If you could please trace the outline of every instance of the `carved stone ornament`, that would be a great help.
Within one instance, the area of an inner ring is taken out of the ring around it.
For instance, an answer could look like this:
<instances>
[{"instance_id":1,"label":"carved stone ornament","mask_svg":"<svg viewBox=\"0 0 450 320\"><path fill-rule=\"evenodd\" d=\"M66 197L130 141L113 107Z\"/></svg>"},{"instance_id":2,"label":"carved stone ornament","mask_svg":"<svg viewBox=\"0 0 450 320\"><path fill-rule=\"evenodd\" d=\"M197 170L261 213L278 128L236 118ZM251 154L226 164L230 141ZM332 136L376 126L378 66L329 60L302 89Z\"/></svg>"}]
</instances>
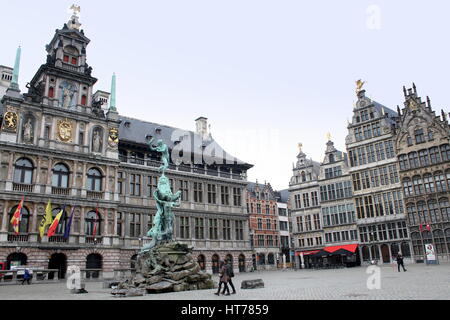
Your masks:
<instances>
[{"instance_id":1,"label":"carved stone ornament","mask_svg":"<svg viewBox=\"0 0 450 320\"><path fill-rule=\"evenodd\" d=\"M412 100L409 102L409 106L412 111L414 111L418 109L418 106L416 102L414 101L416 100Z\"/></svg>"},{"instance_id":2,"label":"carved stone ornament","mask_svg":"<svg viewBox=\"0 0 450 320\"><path fill-rule=\"evenodd\" d=\"M110 146L112 147L116 147L119 141L118 136L119 133L117 128L111 128L109 131L109 136L108 141Z\"/></svg>"},{"instance_id":3,"label":"carved stone ornament","mask_svg":"<svg viewBox=\"0 0 450 320\"><path fill-rule=\"evenodd\" d=\"M58 120L58 135L61 141L66 142L70 141L72 137L72 123L66 119L64 120Z\"/></svg>"},{"instance_id":4,"label":"carved stone ornament","mask_svg":"<svg viewBox=\"0 0 450 320\"><path fill-rule=\"evenodd\" d=\"M9 111L5 113L4 117L4 121L5 129L12 132L16 132L17 128L18 120L18 114L12 111Z\"/></svg>"}]
</instances>

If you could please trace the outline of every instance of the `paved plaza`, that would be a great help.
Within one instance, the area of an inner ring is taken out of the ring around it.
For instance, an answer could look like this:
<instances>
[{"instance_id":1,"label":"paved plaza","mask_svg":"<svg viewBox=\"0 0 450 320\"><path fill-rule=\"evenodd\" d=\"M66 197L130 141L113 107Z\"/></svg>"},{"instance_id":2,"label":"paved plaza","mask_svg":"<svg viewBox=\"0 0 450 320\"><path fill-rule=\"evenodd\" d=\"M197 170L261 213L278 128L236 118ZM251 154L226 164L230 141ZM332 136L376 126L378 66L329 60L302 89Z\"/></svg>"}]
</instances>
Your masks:
<instances>
[{"instance_id":1,"label":"paved plaza","mask_svg":"<svg viewBox=\"0 0 450 320\"><path fill-rule=\"evenodd\" d=\"M16 285L0 285L0 300L16 299L21 300L99 300L112 299L163 300L285 300L320 300L324 299L339 300L365 300L394 299L407 300L414 299L437 300L450 300L450 263L443 263L439 265L428 266L421 264L407 265L407 272L398 272L395 265L385 265L380 267L381 273L381 289L368 290L367 285L367 280L370 275L366 273L366 267L359 267L346 269L324 270L295 270L261 271L241 274L237 274L233 280L238 290L236 295L218 297L213 294L215 289L173 293L155 294L132 298L118 298L110 295L111 289L102 289L102 282L86 282L87 294L71 294L67 288L64 282L48 284ZM262 278L266 287L259 289L240 290L240 285L242 280ZM214 276L215 281L218 276Z\"/></svg>"}]
</instances>

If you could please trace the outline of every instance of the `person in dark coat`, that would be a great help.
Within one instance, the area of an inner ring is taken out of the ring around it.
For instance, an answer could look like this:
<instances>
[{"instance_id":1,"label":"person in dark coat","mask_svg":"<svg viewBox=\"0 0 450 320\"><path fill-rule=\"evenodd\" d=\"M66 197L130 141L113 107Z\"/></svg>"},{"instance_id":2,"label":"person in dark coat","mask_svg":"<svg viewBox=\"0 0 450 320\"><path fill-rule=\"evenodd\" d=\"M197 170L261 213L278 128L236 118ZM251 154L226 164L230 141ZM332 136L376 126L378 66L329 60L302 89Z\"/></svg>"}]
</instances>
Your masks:
<instances>
[{"instance_id":1,"label":"person in dark coat","mask_svg":"<svg viewBox=\"0 0 450 320\"><path fill-rule=\"evenodd\" d=\"M233 291L232 294L236 294L236 291L234 285L232 281L232 277L234 277L234 274L233 267L230 260L226 260L225 264L226 268L226 271L228 275L228 283L231 287ZM222 294L225 294L225 287L222 292Z\"/></svg>"},{"instance_id":2,"label":"person in dark coat","mask_svg":"<svg viewBox=\"0 0 450 320\"><path fill-rule=\"evenodd\" d=\"M31 276L31 275L28 269L25 269L23 278L22 282L22 286L25 282L26 280L28 284L30 284Z\"/></svg>"},{"instance_id":3,"label":"person in dark coat","mask_svg":"<svg viewBox=\"0 0 450 320\"><path fill-rule=\"evenodd\" d=\"M399 252L396 259L398 266L398 272L400 272L400 267L401 265L405 273L405 271L407 271L404 266L403 258L401 254Z\"/></svg>"},{"instance_id":4,"label":"person in dark coat","mask_svg":"<svg viewBox=\"0 0 450 320\"><path fill-rule=\"evenodd\" d=\"M223 283L224 287L223 292L227 291L228 292L224 295L230 295L229 289L227 284L229 280L229 277L227 272L227 268L224 262L225 261L220 261L219 268L220 266L219 276L220 274L220 280L218 290L215 294L218 295L220 295L220 291Z\"/></svg>"}]
</instances>

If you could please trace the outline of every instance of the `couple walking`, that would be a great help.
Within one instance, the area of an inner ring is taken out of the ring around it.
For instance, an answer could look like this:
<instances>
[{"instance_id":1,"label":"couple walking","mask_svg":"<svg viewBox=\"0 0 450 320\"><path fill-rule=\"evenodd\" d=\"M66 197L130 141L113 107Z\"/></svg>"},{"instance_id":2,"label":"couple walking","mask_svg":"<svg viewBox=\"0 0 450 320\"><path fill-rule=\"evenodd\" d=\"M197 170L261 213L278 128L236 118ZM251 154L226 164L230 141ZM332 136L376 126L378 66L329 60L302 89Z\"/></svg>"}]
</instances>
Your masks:
<instances>
[{"instance_id":1,"label":"couple walking","mask_svg":"<svg viewBox=\"0 0 450 320\"><path fill-rule=\"evenodd\" d=\"M236 292L232 279L234 276L233 268L230 261L226 259L226 262L222 261L220 261L219 268L220 266L220 270L219 272L220 276L220 280L219 284L218 291L214 294L219 296L222 285L224 285L223 289L222 294L226 295L230 295L230 291L228 285L229 284L233 290L232 294L235 294ZM224 292L227 291L227 293Z\"/></svg>"}]
</instances>

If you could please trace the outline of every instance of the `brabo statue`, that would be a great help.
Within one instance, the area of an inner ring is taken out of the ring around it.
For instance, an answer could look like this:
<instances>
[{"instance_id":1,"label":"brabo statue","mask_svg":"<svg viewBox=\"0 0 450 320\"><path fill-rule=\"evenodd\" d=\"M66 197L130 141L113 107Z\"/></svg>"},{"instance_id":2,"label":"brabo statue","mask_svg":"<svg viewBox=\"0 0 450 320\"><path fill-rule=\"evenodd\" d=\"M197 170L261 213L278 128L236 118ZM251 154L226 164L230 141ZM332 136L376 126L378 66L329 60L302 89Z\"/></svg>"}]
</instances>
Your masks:
<instances>
[{"instance_id":1,"label":"brabo statue","mask_svg":"<svg viewBox=\"0 0 450 320\"><path fill-rule=\"evenodd\" d=\"M169 154L167 145L161 140L159 140L156 148L152 146L153 138L148 143L151 150L157 151L162 153L162 158L163 164L158 168L162 173L157 185L157 189L154 191L153 196L156 201L157 211L153 220L153 227L148 231L147 236L152 238L151 242L143 247L141 251L144 252L148 251L156 245L163 243L172 241L173 233L174 215L171 208L180 206L181 190L173 194L171 190L169 180L165 175L165 171L167 170L169 162Z\"/></svg>"},{"instance_id":2,"label":"brabo statue","mask_svg":"<svg viewBox=\"0 0 450 320\"><path fill-rule=\"evenodd\" d=\"M151 242L141 248L136 261L136 272L129 279L119 283L117 287L111 293L118 296L142 296L145 292L152 293L206 289L214 288L214 283L211 279L211 275L201 270L196 258L192 254L193 248L185 244L173 240L174 215L172 208L180 206L181 191L172 194L169 179L165 176L165 172L168 168L170 159L168 147L162 140L158 140L156 148L152 145L153 138L148 143L151 150L161 152L162 164L159 168L161 175L153 195L156 202L157 211L153 220L153 227L148 231L147 236L152 238Z\"/></svg>"}]
</instances>

